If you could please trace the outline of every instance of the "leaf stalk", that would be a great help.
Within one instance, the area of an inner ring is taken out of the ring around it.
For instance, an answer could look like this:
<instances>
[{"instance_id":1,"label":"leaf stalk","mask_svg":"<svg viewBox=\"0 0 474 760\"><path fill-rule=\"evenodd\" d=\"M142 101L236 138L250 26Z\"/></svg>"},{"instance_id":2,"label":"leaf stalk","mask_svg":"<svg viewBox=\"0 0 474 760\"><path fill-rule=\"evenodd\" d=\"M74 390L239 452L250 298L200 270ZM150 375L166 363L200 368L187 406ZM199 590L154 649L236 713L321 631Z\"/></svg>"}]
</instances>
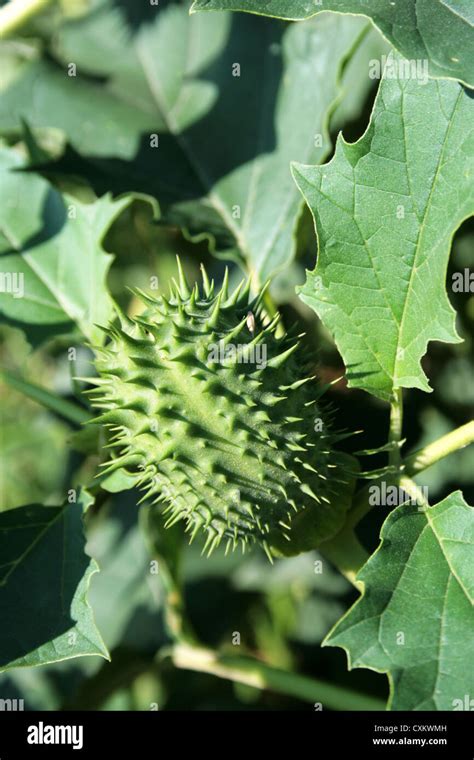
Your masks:
<instances>
[{"instance_id":1,"label":"leaf stalk","mask_svg":"<svg viewBox=\"0 0 474 760\"><path fill-rule=\"evenodd\" d=\"M181 644L177 644L170 650L171 658L176 667L210 674L259 689L266 689L313 703L319 703L326 708L359 711L363 710L376 711L385 710L385 704L382 700L355 692L330 683L273 667L254 658L237 655L220 654L209 649Z\"/></svg>"},{"instance_id":2,"label":"leaf stalk","mask_svg":"<svg viewBox=\"0 0 474 760\"><path fill-rule=\"evenodd\" d=\"M36 15L49 5L56 1L54 0L10 0L0 10L0 38L4 38L13 34Z\"/></svg>"}]
</instances>

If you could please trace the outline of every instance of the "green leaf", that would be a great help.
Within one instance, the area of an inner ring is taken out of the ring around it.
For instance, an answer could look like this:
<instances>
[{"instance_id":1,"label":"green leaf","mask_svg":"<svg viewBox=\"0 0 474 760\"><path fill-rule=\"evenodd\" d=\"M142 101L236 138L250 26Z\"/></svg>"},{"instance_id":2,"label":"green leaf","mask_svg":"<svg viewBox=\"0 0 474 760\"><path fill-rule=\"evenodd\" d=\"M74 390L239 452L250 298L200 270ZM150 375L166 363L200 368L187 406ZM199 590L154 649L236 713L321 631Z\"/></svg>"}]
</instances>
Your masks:
<instances>
[{"instance_id":1,"label":"green leaf","mask_svg":"<svg viewBox=\"0 0 474 760\"><path fill-rule=\"evenodd\" d=\"M0 631L0 670L46 664L80 656L99 655L108 659L108 652L95 625L93 614L87 599L91 576L99 570L97 564L85 554L82 515L93 500L86 491L81 491L76 503L67 503L59 507L49 507L33 504L0 513L0 604L2 624Z\"/></svg>"},{"instance_id":2,"label":"green leaf","mask_svg":"<svg viewBox=\"0 0 474 760\"><path fill-rule=\"evenodd\" d=\"M294 165L294 176L313 214L319 245L318 263L300 291L302 300L314 309L331 332L346 364L349 383L388 401L395 388L414 387L427 391L431 389L419 362L430 341L458 342L454 312L447 297L445 286L446 271L452 236L460 223L474 212L474 102L470 94L454 81L431 80L424 88L411 80L383 78L368 130L358 142L349 145L339 136L334 158L323 167Z\"/></svg>"},{"instance_id":3,"label":"green leaf","mask_svg":"<svg viewBox=\"0 0 474 760\"><path fill-rule=\"evenodd\" d=\"M340 13L362 14L368 16L395 48L408 59L424 60L428 62L431 76L456 79L474 87L474 59L472 52L474 41L474 9L469 0L372 0L288 0L194 0L192 12L203 10L224 10L243 11L292 20L306 19L324 11L334 11Z\"/></svg>"},{"instance_id":4,"label":"green leaf","mask_svg":"<svg viewBox=\"0 0 474 760\"><path fill-rule=\"evenodd\" d=\"M0 106L0 129L4 134L19 133L21 116L27 111L31 129L54 127L64 131L76 152L89 162L79 168L89 175L99 193L112 187L117 191L139 190L155 195L163 206L165 220L185 226L193 236L203 232L216 236L219 250L238 248L248 264L248 268L264 280L294 256L294 227L303 206L289 172L290 160L319 163L331 150L326 121L339 92L339 70L368 25L361 19L326 15L303 25L289 25L278 21L233 14L188 14L188 3L160 3L160 7L139 10L136 24L110 0L100 0L95 11L82 19L65 25L58 31L53 55L62 65L36 59L25 66L3 94ZM68 76L68 63L76 64L76 76Z\"/></svg>"},{"instance_id":5,"label":"green leaf","mask_svg":"<svg viewBox=\"0 0 474 760\"><path fill-rule=\"evenodd\" d=\"M454 710L469 695L474 694L474 670L471 665L474 655L474 509L467 504L458 490L439 503L423 511L415 506L404 505L393 511L383 525L380 546L357 576L366 585L363 596L336 625L325 641L326 645L343 647L347 651L350 668L363 667L389 674L391 689L390 707L394 710Z\"/></svg>"},{"instance_id":6,"label":"green leaf","mask_svg":"<svg viewBox=\"0 0 474 760\"><path fill-rule=\"evenodd\" d=\"M116 493L133 488L138 485L140 478L137 476L130 473L123 467L108 475L97 479L96 480L105 491L112 493Z\"/></svg>"},{"instance_id":7,"label":"green leaf","mask_svg":"<svg viewBox=\"0 0 474 760\"><path fill-rule=\"evenodd\" d=\"M108 323L113 305L106 287L106 276L113 257L101 248L101 241L113 221L131 201L132 196L114 201L107 195L90 204L85 204L56 190L48 181L35 174L21 171L21 159L13 150L1 149L0 154L0 274L2 278L0 293L0 311L9 319L22 323L40 325L75 322L90 341L101 340L100 330L94 325Z\"/></svg>"}]
</instances>

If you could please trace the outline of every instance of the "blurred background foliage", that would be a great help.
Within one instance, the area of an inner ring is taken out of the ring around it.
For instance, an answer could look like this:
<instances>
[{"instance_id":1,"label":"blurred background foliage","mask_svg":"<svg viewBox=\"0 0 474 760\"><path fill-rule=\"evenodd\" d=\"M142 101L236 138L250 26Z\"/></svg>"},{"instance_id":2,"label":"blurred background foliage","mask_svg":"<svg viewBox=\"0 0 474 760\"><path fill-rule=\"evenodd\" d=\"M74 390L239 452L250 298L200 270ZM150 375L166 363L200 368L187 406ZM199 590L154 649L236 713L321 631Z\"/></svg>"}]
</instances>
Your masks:
<instances>
[{"instance_id":1,"label":"blurred background foliage","mask_svg":"<svg viewBox=\"0 0 474 760\"><path fill-rule=\"evenodd\" d=\"M91 583L91 601L99 628L112 656L111 664L91 656L34 669L19 669L0 676L0 697L23 698L27 709L81 708L110 710L189 709L308 709L308 705L289 697L263 692L206 675L175 669L166 655L170 640L165 621L164 592L159 576L150 572L150 559L139 528L136 490L108 493L101 490L87 520L88 550L102 568ZM343 651L318 647L325 634L358 595L336 571L317 572L317 552L277 562L272 568L260 551L224 558L220 552L208 559L201 557L199 547L184 547L184 589L188 618L199 639L209 647L231 649L234 633L240 633L240 648L273 665L303 673L384 698L388 695L385 677L363 669L348 673ZM0 511L30 502L59 503L66 489L94 476L98 460L92 433L85 433L2 383L0 387L2 454L0 465ZM149 203L137 199L114 223L103 244L115 257L107 282L114 297L126 311L136 309L129 287L149 288L154 277L166 291L179 253L190 281L197 280L201 262L218 282L229 264L232 282L244 276L239 260L232 254L216 256L206 236L196 240L166 217L154 221ZM434 393L406 392L405 426L406 450L413 450L472 418L474 409L473 358L474 322L474 295L452 293L451 276L473 262L474 223L466 222L456 234L446 283L464 342L458 345L431 344L423 363ZM78 384L72 377L89 373L90 354L78 334L52 336L38 347L28 343L19 327L6 324L1 326L1 366L73 400ZM307 341L319 348L318 376L325 382L341 377L344 370L331 338L314 313L297 300L294 288L304 282L304 269L314 267L317 246L306 210L299 220L295 259L276 274L271 285L272 297L288 327L297 322ZM85 201L94 199L97 188L103 188L103 175L95 176L68 142L68 134L43 127L35 130L36 159L47 164L42 170L56 186ZM377 86L366 77L365 62L381 44L373 31L366 40L367 48L351 57L344 71L342 95L329 123L332 142L341 128L347 139L354 140L365 132ZM342 444L348 452L384 444L389 417L386 405L360 391L347 391L343 380L334 385L328 394L335 411L335 427L360 432ZM88 13L86 3L66 3L36 19L21 38L4 44L0 52L2 90L10 89L21 68L37 55L54 62L54 36L66 13ZM474 450L471 446L426 471L418 480L429 487L432 501L439 501L455 488L462 488L468 503L474 503ZM366 517L358 530L368 550L374 550L386 511L379 507ZM7 129L3 138L35 163L27 138ZM119 2L137 25L141 22L140 3ZM36 104L22 114L34 130ZM67 359L66 347L78 347L76 367ZM386 463L382 454L365 463L375 468ZM93 59L102 54L97 48L89 52Z\"/></svg>"}]
</instances>

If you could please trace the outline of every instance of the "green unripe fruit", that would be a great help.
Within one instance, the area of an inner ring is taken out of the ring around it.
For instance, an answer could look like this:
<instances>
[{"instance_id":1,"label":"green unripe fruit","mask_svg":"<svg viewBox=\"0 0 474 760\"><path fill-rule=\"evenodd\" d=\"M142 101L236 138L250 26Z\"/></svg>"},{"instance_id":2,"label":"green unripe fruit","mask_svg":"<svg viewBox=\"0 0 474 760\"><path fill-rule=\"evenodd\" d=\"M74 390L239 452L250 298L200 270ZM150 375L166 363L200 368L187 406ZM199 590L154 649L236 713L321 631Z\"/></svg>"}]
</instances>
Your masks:
<instances>
[{"instance_id":1,"label":"green unripe fruit","mask_svg":"<svg viewBox=\"0 0 474 760\"><path fill-rule=\"evenodd\" d=\"M275 334L278 317L264 326L261 305L262 295L249 305L249 285L240 285L229 297L226 282L216 296L204 273L202 294L196 285L191 292L180 269L180 278L169 299L138 293L149 307L139 318L120 317L121 327L108 326L109 341L103 349L97 349L98 388L93 390L93 405L103 410L98 420L110 429L112 445L120 454L107 465L107 472L122 467L139 474L145 499L165 503L166 526L183 519L192 539L199 533L207 534L204 549L210 553L223 541L227 550L258 542L268 554L292 554L313 547L334 535L341 528L347 506L347 458L332 449L337 437L329 431L320 401L321 391L313 377L305 375L305 356L297 340Z\"/></svg>"}]
</instances>

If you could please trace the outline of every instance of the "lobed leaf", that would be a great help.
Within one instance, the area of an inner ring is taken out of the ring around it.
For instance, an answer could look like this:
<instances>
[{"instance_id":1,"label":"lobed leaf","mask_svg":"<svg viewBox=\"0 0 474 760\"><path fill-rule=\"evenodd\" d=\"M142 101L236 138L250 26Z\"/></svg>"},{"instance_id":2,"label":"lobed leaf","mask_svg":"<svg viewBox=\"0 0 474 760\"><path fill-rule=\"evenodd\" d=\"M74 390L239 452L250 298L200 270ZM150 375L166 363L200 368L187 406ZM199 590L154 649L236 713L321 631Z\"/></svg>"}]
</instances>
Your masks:
<instances>
[{"instance_id":1,"label":"lobed leaf","mask_svg":"<svg viewBox=\"0 0 474 760\"><path fill-rule=\"evenodd\" d=\"M136 10L136 17L109 0L100 0L92 13L59 29L52 53L59 64L37 58L24 65L4 93L0 105L0 132L10 135L20 130L22 115L28 111L32 129L51 127L63 130L75 151L88 162L79 169L89 177L100 194L106 190L148 192L159 199L166 221L187 227L192 236L202 232L216 237L219 250L237 250L262 281L291 260L295 247L292 233L303 206L288 169L292 159L318 164L331 149L326 122L339 93L339 75L346 59L368 27L364 20L339 16L323 16L304 25L288 25L279 21L227 14L188 15L189 3L160 2L159 7ZM75 76L67 76L72 61L76 67Z\"/></svg>"},{"instance_id":2,"label":"lobed leaf","mask_svg":"<svg viewBox=\"0 0 474 760\"><path fill-rule=\"evenodd\" d=\"M300 291L302 300L313 308L333 334L346 365L349 384L388 400L396 388L415 387L428 392L430 388L420 362L429 341L458 342L454 311L446 295L445 278L452 237L459 225L474 212L474 102L470 93L456 82L432 80L424 86L412 79L388 78L387 72L381 85L367 131L357 143L349 144L339 135L334 158L323 167L294 165L294 176L312 212L319 243L318 263Z\"/></svg>"},{"instance_id":3,"label":"lobed leaf","mask_svg":"<svg viewBox=\"0 0 474 760\"><path fill-rule=\"evenodd\" d=\"M56 508L35 504L13 509L0 513L0 604L2 624L0 631L0 670L47 664L85 655L99 655L108 659L108 652L95 625L93 614L87 598L91 576L98 571L97 565L84 551L85 541L83 533L82 516L92 500L87 491L82 491L76 503L66 503Z\"/></svg>"},{"instance_id":4,"label":"lobed leaf","mask_svg":"<svg viewBox=\"0 0 474 760\"><path fill-rule=\"evenodd\" d=\"M90 204L85 204L72 197L60 193L54 186L37 174L22 171L21 158L12 149L0 149L0 274L2 281L0 292L0 312L9 319L21 323L40 325L75 323L89 340L100 340L101 336L96 324L106 323L111 314L112 304L106 285L106 277L113 258L101 248L101 242L112 222L132 200L132 196L114 201L107 195Z\"/></svg>"},{"instance_id":5,"label":"lobed leaf","mask_svg":"<svg viewBox=\"0 0 474 760\"><path fill-rule=\"evenodd\" d=\"M472 55L474 40L474 9L469 0L310 0L309 0L194 0L192 12L203 10L223 10L242 11L291 20L299 20L311 17L324 11L333 11L339 13L361 14L369 17L382 33L399 52L407 58L427 61L431 76L457 79L472 87L474 83L474 59Z\"/></svg>"},{"instance_id":6,"label":"lobed leaf","mask_svg":"<svg viewBox=\"0 0 474 760\"><path fill-rule=\"evenodd\" d=\"M472 664L474 653L474 509L467 504L458 490L439 503L422 511L416 506L404 505L394 510L383 524L380 546L357 576L366 585L363 596L336 625L325 640L325 645L340 646L347 651L350 668L364 667L389 674L391 693L389 705L393 710L443 710L464 709L465 697L474 694L474 671Z\"/></svg>"}]
</instances>

